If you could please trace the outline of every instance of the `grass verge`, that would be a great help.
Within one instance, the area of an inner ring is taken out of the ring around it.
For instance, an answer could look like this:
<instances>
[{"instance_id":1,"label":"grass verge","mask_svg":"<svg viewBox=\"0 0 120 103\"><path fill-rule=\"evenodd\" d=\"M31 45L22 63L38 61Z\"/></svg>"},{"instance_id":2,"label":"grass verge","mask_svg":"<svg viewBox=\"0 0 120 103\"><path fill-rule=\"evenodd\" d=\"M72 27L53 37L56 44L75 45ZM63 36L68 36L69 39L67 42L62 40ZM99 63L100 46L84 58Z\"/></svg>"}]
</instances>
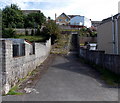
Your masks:
<instances>
[{"instance_id":1,"label":"grass verge","mask_svg":"<svg viewBox=\"0 0 120 103\"><path fill-rule=\"evenodd\" d=\"M19 35L14 38L22 39L25 39L31 42L44 42L46 38L42 36L27 36Z\"/></svg>"}]
</instances>

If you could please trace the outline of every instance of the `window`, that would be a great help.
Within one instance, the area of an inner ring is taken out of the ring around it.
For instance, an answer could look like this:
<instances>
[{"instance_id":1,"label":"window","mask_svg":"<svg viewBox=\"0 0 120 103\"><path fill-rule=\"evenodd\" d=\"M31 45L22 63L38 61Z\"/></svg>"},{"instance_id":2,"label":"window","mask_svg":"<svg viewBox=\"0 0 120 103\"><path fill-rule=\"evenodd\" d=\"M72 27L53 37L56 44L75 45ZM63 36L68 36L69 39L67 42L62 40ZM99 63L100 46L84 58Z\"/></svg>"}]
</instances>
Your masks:
<instances>
[{"instance_id":1,"label":"window","mask_svg":"<svg viewBox=\"0 0 120 103\"><path fill-rule=\"evenodd\" d=\"M66 22L69 22L69 19L66 19Z\"/></svg>"},{"instance_id":2,"label":"window","mask_svg":"<svg viewBox=\"0 0 120 103\"><path fill-rule=\"evenodd\" d=\"M13 44L13 57L25 56L25 44L23 43L19 43L21 44Z\"/></svg>"},{"instance_id":3,"label":"window","mask_svg":"<svg viewBox=\"0 0 120 103\"><path fill-rule=\"evenodd\" d=\"M66 16L62 14L61 17L65 17Z\"/></svg>"},{"instance_id":4,"label":"window","mask_svg":"<svg viewBox=\"0 0 120 103\"><path fill-rule=\"evenodd\" d=\"M63 21L61 20L63 19L59 19L59 22Z\"/></svg>"}]
</instances>

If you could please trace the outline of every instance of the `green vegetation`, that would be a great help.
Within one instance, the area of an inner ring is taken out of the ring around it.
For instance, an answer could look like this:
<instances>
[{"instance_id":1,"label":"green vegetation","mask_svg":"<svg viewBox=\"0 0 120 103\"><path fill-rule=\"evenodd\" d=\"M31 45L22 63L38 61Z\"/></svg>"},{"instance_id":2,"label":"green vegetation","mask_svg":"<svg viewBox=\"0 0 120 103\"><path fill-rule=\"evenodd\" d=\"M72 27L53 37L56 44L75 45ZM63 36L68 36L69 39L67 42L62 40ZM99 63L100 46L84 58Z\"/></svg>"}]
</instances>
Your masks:
<instances>
[{"instance_id":1,"label":"green vegetation","mask_svg":"<svg viewBox=\"0 0 120 103\"><path fill-rule=\"evenodd\" d=\"M3 22L3 28L21 28L19 27L23 28L24 26L24 17L22 12L18 7L17 5L13 4L10 5L12 6L7 6L3 9L2 14L2 16L3 20L2 18Z\"/></svg>"},{"instance_id":2,"label":"green vegetation","mask_svg":"<svg viewBox=\"0 0 120 103\"><path fill-rule=\"evenodd\" d=\"M2 96L11 95L23 95L25 93L18 92L16 91L20 88L19 87L17 84L16 86L12 87L8 93Z\"/></svg>"},{"instance_id":3,"label":"green vegetation","mask_svg":"<svg viewBox=\"0 0 120 103\"><path fill-rule=\"evenodd\" d=\"M51 54L57 54L64 55L68 54L69 50L70 41L71 39L71 35L65 34L63 35L62 35L54 45L51 51Z\"/></svg>"},{"instance_id":4,"label":"green vegetation","mask_svg":"<svg viewBox=\"0 0 120 103\"><path fill-rule=\"evenodd\" d=\"M93 37L97 37L97 32L88 28L83 28L81 29L80 30L80 36Z\"/></svg>"},{"instance_id":5,"label":"green vegetation","mask_svg":"<svg viewBox=\"0 0 120 103\"><path fill-rule=\"evenodd\" d=\"M2 21L3 26L1 27L6 28L37 28L37 27L42 25L44 22L45 24L46 18L43 13L39 12L40 13L29 13L28 15L24 15L20 8L15 4L11 4L10 6L6 6L2 11L2 16L3 20L2 18L3 22Z\"/></svg>"},{"instance_id":6,"label":"green vegetation","mask_svg":"<svg viewBox=\"0 0 120 103\"><path fill-rule=\"evenodd\" d=\"M55 43L57 39L59 39L61 31L59 27L55 22L56 21L51 20L47 20L49 21L45 23L45 26L43 30L42 34L48 37L49 37L50 35L51 39L53 45Z\"/></svg>"},{"instance_id":7,"label":"green vegetation","mask_svg":"<svg viewBox=\"0 0 120 103\"><path fill-rule=\"evenodd\" d=\"M2 32L3 35L1 36L4 38L9 38L13 37L14 38L16 34L15 35L15 31L11 28L6 28L8 29L3 29Z\"/></svg>"},{"instance_id":8,"label":"green vegetation","mask_svg":"<svg viewBox=\"0 0 120 103\"><path fill-rule=\"evenodd\" d=\"M39 12L40 13L29 13L28 15L24 15L24 27L27 28L36 28L40 26L40 28L42 24L45 23L46 19L43 13Z\"/></svg>"},{"instance_id":9,"label":"green vegetation","mask_svg":"<svg viewBox=\"0 0 120 103\"><path fill-rule=\"evenodd\" d=\"M7 38L19 38L26 39L32 42L34 41L37 42L44 41L50 38L51 36L52 42L53 45L55 43L57 39L59 39L60 32L61 32L59 27L58 26L55 22L56 21L51 20L49 16L48 21L46 21L46 18L43 13L40 12L36 13L29 13L28 15L24 15L23 13L17 5L13 4L9 5L11 6L7 6L1 11L3 12L2 19L3 17L2 25L3 23L2 30L2 37ZM32 28L31 34L30 34L29 34L27 30L25 32L25 36L18 35L15 34L14 28ZM44 26L43 30L41 32L41 26ZM33 28L38 30L34 32ZM31 35L32 36L28 36L30 35Z\"/></svg>"},{"instance_id":10,"label":"green vegetation","mask_svg":"<svg viewBox=\"0 0 120 103\"><path fill-rule=\"evenodd\" d=\"M120 82L120 76L114 73L107 69L97 65L89 62L83 59L80 59L81 62L89 65L100 73L101 77L101 79L102 79L109 85L114 86L118 86L118 85Z\"/></svg>"},{"instance_id":11,"label":"green vegetation","mask_svg":"<svg viewBox=\"0 0 120 103\"><path fill-rule=\"evenodd\" d=\"M20 35L22 36L17 36L14 38L25 39L31 42L42 42L46 40L46 38L42 36L26 36Z\"/></svg>"}]
</instances>

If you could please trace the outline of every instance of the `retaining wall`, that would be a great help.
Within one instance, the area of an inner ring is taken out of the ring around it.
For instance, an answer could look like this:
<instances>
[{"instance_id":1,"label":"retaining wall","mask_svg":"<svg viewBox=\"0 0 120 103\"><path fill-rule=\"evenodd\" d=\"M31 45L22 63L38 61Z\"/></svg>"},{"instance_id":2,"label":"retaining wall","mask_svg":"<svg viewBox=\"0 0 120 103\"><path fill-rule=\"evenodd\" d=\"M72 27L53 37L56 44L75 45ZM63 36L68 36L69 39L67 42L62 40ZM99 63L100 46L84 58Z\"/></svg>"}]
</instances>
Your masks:
<instances>
[{"instance_id":1,"label":"retaining wall","mask_svg":"<svg viewBox=\"0 0 120 103\"><path fill-rule=\"evenodd\" d=\"M104 68L108 69L113 72L117 74L120 74L120 55L109 54L105 54L105 51L99 51L95 50L97 51L85 49L84 48L80 48L79 55L81 57L90 62L100 66Z\"/></svg>"}]
</instances>

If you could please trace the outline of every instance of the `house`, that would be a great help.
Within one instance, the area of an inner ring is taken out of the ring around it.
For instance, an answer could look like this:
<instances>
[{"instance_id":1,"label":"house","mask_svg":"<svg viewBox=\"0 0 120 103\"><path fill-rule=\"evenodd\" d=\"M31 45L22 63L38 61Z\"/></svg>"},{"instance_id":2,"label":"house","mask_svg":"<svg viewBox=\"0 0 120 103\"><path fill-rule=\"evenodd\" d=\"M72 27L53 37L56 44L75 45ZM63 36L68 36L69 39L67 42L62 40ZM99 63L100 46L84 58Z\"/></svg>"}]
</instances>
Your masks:
<instances>
[{"instance_id":1,"label":"house","mask_svg":"<svg viewBox=\"0 0 120 103\"><path fill-rule=\"evenodd\" d=\"M120 26L120 13L117 14L112 17L110 17L106 19L102 20L102 21L101 25L99 25L97 30L98 32L98 39L97 37L98 44L98 48L99 50L103 50L106 52L104 53L111 54L120 54L120 28L119 30Z\"/></svg>"},{"instance_id":2,"label":"house","mask_svg":"<svg viewBox=\"0 0 120 103\"><path fill-rule=\"evenodd\" d=\"M94 26L97 30L97 28L101 23L101 21L91 21L93 28Z\"/></svg>"},{"instance_id":3,"label":"house","mask_svg":"<svg viewBox=\"0 0 120 103\"><path fill-rule=\"evenodd\" d=\"M56 18L56 23L60 25L67 25L76 26L74 27L82 26L91 27L91 22L89 18L88 20L85 16L75 15L67 15L64 13L61 14L61 15Z\"/></svg>"},{"instance_id":4,"label":"house","mask_svg":"<svg viewBox=\"0 0 120 103\"><path fill-rule=\"evenodd\" d=\"M23 14L28 15L30 13L40 13L42 11L38 10L22 10Z\"/></svg>"},{"instance_id":5,"label":"house","mask_svg":"<svg viewBox=\"0 0 120 103\"><path fill-rule=\"evenodd\" d=\"M91 27L91 20L87 18L84 16L77 16L73 17L70 21L70 25L83 26L87 27L87 28Z\"/></svg>"},{"instance_id":6,"label":"house","mask_svg":"<svg viewBox=\"0 0 120 103\"><path fill-rule=\"evenodd\" d=\"M56 24L63 25L68 25L70 21L71 18L67 15L64 13L63 13L58 17L56 19Z\"/></svg>"}]
</instances>

